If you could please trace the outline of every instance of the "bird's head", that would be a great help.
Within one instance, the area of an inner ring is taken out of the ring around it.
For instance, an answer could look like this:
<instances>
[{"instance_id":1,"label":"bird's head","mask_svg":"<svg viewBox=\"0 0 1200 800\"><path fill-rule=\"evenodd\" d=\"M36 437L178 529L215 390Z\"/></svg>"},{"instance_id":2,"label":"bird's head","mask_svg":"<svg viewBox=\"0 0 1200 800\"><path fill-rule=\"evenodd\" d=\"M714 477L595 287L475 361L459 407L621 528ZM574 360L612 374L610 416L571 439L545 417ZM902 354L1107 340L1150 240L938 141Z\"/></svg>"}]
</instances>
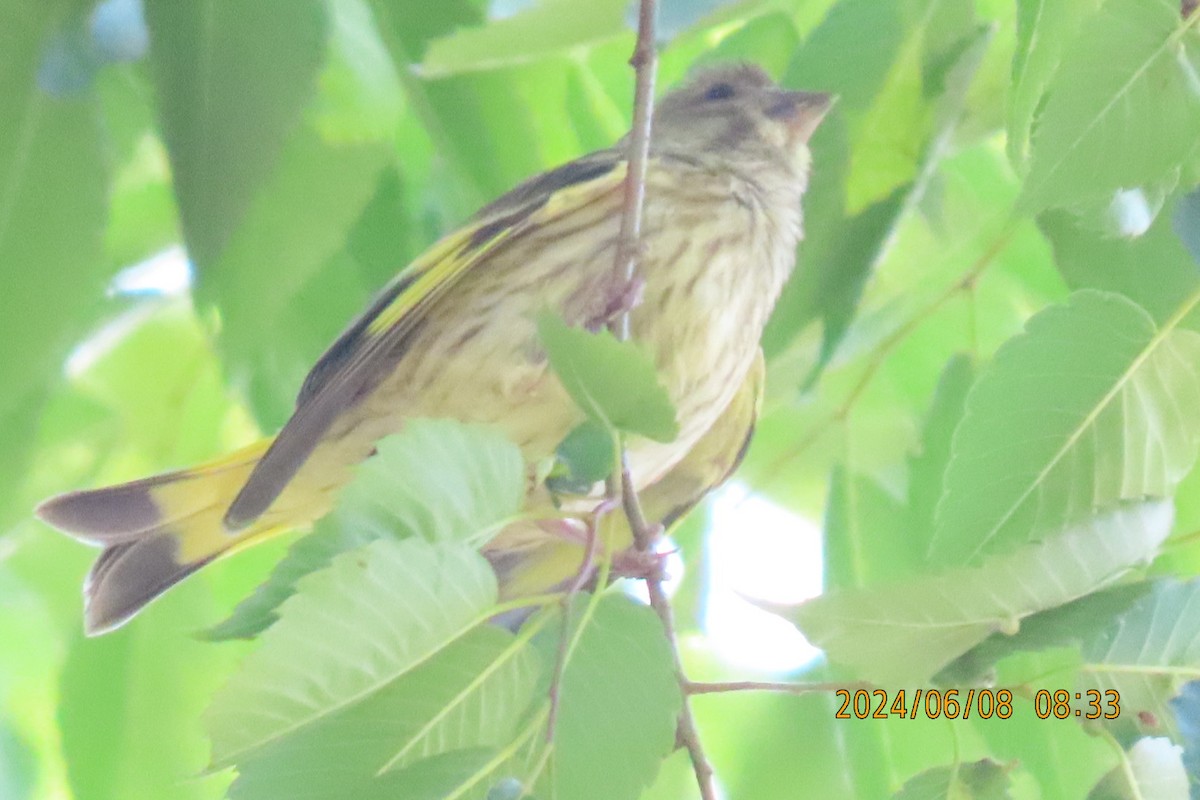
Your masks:
<instances>
[{"instance_id":1,"label":"bird's head","mask_svg":"<svg viewBox=\"0 0 1200 800\"><path fill-rule=\"evenodd\" d=\"M832 96L824 93L785 90L777 85L760 67L747 64L714 67L697 72L686 84L663 97L656 109L653 122L652 147L657 152L678 154L713 163L723 162L754 169L761 165L784 167L800 175L806 174L809 166L808 140L832 105Z\"/></svg>"}]
</instances>

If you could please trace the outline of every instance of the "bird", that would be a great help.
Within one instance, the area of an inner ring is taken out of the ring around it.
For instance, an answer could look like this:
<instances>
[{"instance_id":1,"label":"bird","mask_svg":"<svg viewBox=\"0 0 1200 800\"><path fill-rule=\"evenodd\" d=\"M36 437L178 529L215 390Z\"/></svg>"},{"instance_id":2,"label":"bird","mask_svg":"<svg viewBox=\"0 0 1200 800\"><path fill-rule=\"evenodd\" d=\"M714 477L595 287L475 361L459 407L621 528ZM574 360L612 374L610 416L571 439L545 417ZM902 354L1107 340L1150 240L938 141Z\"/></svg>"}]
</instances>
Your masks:
<instances>
[{"instance_id":1,"label":"bird","mask_svg":"<svg viewBox=\"0 0 1200 800\"><path fill-rule=\"evenodd\" d=\"M518 445L527 465L545 464L565 436L586 419L553 372L537 335L537 316L548 309L572 325L597 330L619 312L628 312L632 340L649 356L676 411L678 436L668 443L630 436L626 449L631 479L653 520L670 524L728 476L743 455L757 417L764 376L759 338L792 269L803 231L801 203L811 167L810 138L833 103L830 94L781 88L757 65L741 63L703 68L657 103L652 117L636 287L615 269L630 137L531 178L492 202L398 273L319 358L299 389L293 414L277 434L204 464L109 487L67 492L44 501L34 512L46 523L84 542L103 548L85 580L85 631L94 635L117 628L172 586L217 558L291 529L304 528L329 512L358 464L371 456L379 439L401 430L408 418L437 417L496 427ZM484 547L509 597L559 584L577 568L580 545L550 531L513 525ZM532 486L529 497L547 495L545 486ZM586 493L572 508L595 499Z\"/></svg>"}]
</instances>

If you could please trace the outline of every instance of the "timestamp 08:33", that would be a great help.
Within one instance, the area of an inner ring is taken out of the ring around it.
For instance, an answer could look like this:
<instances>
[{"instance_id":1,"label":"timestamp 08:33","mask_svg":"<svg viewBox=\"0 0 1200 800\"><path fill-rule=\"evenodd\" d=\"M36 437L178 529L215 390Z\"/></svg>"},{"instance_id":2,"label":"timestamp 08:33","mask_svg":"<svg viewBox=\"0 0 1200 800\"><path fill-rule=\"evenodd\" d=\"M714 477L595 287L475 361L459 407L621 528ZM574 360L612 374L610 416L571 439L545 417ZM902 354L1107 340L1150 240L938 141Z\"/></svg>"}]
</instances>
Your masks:
<instances>
[{"instance_id":1,"label":"timestamp 08:33","mask_svg":"<svg viewBox=\"0 0 1200 800\"><path fill-rule=\"evenodd\" d=\"M935 689L895 690L839 689L834 692L841 704L835 713L835 719L866 719L913 718L922 715L930 719L1010 718L1014 714L1013 693L1010 689L971 688L941 690ZM1120 697L1118 691L1093 689L1073 692L1063 689L1056 690L1040 689L1033 694L1033 712L1038 719L1116 719L1120 714Z\"/></svg>"}]
</instances>

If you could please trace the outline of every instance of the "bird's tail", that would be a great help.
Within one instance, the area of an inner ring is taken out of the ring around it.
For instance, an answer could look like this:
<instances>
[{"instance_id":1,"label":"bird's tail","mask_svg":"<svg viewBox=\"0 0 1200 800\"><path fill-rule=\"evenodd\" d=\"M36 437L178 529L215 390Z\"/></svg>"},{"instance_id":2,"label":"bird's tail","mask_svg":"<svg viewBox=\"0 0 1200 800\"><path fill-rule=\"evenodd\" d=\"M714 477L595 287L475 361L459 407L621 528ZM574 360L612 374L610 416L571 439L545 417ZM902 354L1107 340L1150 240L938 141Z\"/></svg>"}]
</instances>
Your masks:
<instances>
[{"instance_id":1,"label":"bird's tail","mask_svg":"<svg viewBox=\"0 0 1200 800\"><path fill-rule=\"evenodd\" d=\"M85 624L88 634L99 634L120 625L167 589L216 558L290 528L307 523L320 514L317 508L297 508L291 514L269 513L242 530L231 532L222 525L225 512L272 441L268 438L206 464L114 486L59 495L42 503L35 512L41 519L80 540L104 547L85 581Z\"/></svg>"}]
</instances>

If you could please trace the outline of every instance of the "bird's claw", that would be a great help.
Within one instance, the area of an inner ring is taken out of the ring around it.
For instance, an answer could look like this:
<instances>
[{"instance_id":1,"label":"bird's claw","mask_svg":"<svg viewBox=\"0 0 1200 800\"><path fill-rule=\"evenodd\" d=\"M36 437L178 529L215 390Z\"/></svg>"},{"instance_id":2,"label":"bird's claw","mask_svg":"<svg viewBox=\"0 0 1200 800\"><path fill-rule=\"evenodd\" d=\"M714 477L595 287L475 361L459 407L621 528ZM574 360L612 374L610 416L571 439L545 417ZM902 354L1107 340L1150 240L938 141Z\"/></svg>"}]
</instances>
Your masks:
<instances>
[{"instance_id":1,"label":"bird's claw","mask_svg":"<svg viewBox=\"0 0 1200 800\"><path fill-rule=\"evenodd\" d=\"M591 321L587 326L589 330L596 331L604 327L623 314L631 311L643 302L645 290L645 281L640 277L635 277L628 281L622 281L621 285L609 296L608 301L599 317Z\"/></svg>"},{"instance_id":2,"label":"bird's claw","mask_svg":"<svg viewBox=\"0 0 1200 800\"><path fill-rule=\"evenodd\" d=\"M615 555L613 567L615 572L622 576L636 579L662 581L668 577L665 567L667 558L671 555L673 551L663 552L644 551L636 548L630 548Z\"/></svg>"}]
</instances>

